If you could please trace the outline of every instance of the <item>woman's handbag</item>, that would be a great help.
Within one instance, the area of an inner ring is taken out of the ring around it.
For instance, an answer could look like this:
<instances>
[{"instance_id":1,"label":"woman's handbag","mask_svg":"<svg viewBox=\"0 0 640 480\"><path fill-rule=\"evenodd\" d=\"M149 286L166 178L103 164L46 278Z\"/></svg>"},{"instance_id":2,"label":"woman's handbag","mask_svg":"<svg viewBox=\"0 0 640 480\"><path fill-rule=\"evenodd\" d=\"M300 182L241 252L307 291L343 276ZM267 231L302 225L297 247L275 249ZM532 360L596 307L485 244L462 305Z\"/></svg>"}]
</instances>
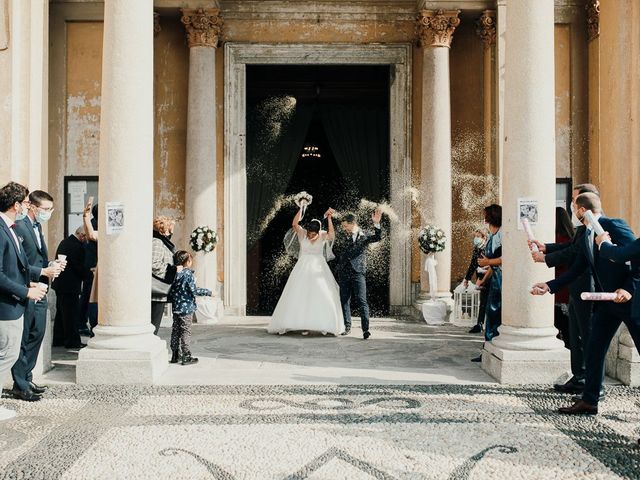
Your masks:
<instances>
[{"instance_id":1,"label":"woman's handbag","mask_svg":"<svg viewBox=\"0 0 640 480\"><path fill-rule=\"evenodd\" d=\"M152 295L160 296L164 296L168 295L171 285L170 283L167 283L154 275L152 275Z\"/></svg>"}]
</instances>

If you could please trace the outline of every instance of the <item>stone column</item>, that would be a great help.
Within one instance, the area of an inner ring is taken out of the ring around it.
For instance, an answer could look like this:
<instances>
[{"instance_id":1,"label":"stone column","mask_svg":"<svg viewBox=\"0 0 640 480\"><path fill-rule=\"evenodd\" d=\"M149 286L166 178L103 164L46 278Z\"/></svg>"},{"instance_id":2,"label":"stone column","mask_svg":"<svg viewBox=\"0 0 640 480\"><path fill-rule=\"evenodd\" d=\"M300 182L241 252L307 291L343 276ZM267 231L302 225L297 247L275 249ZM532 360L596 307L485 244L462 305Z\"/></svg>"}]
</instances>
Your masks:
<instances>
[{"instance_id":1,"label":"stone column","mask_svg":"<svg viewBox=\"0 0 640 480\"><path fill-rule=\"evenodd\" d=\"M532 296L529 292L533 283L553 277L553 270L531 260L524 232L519 229L518 198L529 198L538 201L539 222L535 229L536 237L545 240L554 238L555 210L555 151L554 46L554 0L539 0L532 2L517 0L509 3L506 38L505 107L505 134L503 228L503 256L502 325L499 330L500 335L484 345L482 367L502 383L541 383L552 382L569 368L569 352L556 337L557 331L553 325L553 296Z\"/></svg>"},{"instance_id":2,"label":"stone column","mask_svg":"<svg viewBox=\"0 0 640 480\"><path fill-rule=\"evenodd\" d=\"M437 260L438 298L452 306L450 287L451 281L452 204L450 90L449 51L454 31L461 21L458 17L459 10L448 11L421 10L418 19L418 34L423 56L422 87L422 128L420 204L422 226L428 223L436 225L445 232L447 239L446 249L436 255ZM416 302L421 303L429 298L428 274L424 269L426 256L421 254L421 291Z\"/></svg>"},{"instance_id":3,"label":"stone column","mask_svg":"<svg viewBox=\"0 0 640 480\"><path fill-rule=\"evenodd\" d=\"M484 47L483 70L483 115L485 171L486 175L498 175L495 159L495 137L494 130L495 108L495 84L494 59L496 39L496 24L495 11L486 9L478 20L477 27L477 34L481 38Z\"/></svg>"},{"instance_id":4,"label":"stone column","mask_svg":"<svg viewBox=\"0 0 640 480\"><path fill-rule=\"evenodd\" d=\"M153 0L106 0L104 11L104 30L100 133L100 158L99 165L100 185L99 246L98 280L99 324L94 330L95 337L90 340L88 347L80 351L76 372L77 383L124 384L152 384L167 367L167 351L165 342L153 334L153 327L150 322L151 263L151 231L153 210ZM124 228L120 234L106 235L105 205L111 201L124 204Z\"/></svg>"},{"instance_id":5,"label":"stone column","mask_svg":"<svg viewBox=\"0 0 640 480\"><path fill-rule=\"evenodd\" d=\"M185 215L186 229L188 233L198 226L208 226L217 232L217 157L216 104L216 52L223 22L219 9L182 9L182 23L185 25L190 52L189 59L189 76L186 167ZM219 292L217 274L217 249L210 253L197 253L194 257L194 265L199 285L211 289L219 300ZM199 315L198 322L202 324L206 317Z\"/></svg>"},{"instance_id":6,"label":"stone column","mask_svg":"<svg viewBox=\"0 0 640 480\"><path fill-rule=\"evenodd\" d=\"M29 149L30 109L29 98L30 88L31 20L31 2L27 0L11 2L9 39L11 46L11 142L11 168L9 174L11 179L25 185L29 183Z\"/></svg>"}]
</instances>

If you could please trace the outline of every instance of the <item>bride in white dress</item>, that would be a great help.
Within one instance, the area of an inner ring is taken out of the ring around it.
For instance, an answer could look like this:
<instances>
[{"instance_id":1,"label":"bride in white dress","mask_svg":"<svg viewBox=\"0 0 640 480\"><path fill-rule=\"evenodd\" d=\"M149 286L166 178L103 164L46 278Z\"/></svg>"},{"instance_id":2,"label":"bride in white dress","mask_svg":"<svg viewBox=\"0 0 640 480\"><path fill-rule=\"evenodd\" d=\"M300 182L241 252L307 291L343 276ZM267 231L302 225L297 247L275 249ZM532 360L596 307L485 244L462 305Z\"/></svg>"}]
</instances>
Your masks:
<instances>
[{"instance_id":1,"label":"bride in white dress","mask_svg":"<svg viewBox=\"0 0 640 480\"><path fill-rule=\"evenodd\" d=\"M302 216L302 208L293 219L292 225L300 244L299 258L291 273L273 314L268 329L268 333L283 334L289 331L312 331L327 334L340 335L345 329L339 294L339 287L328 265L324 255L325 242L331 242L336 238L332 218L333 210L327 211L328 231L322 231L320 220L313 219L305 229L298 224Z\"/></svg>"}]
</instances>

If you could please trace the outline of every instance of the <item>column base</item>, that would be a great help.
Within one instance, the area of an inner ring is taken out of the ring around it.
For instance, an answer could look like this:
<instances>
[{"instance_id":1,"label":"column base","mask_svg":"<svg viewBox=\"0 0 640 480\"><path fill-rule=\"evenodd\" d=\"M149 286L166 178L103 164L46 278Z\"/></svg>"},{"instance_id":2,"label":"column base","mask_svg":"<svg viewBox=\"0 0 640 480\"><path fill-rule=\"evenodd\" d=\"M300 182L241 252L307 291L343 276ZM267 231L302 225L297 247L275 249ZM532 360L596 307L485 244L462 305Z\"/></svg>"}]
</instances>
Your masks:
<instances>
[{"instance_id":1,"label":"column base","mask_svg":"<svg viewBox=\"0 0 640 480\"><path fill-rule=\"evenodd\" d=\"M168 367L168 353L165 341L153 334L153 326L149 324L132 326L104 326L100 325L94 328L95 337L89 340L88 346L79 352L76 370L76 384L108 384L117 385L138 384L147 385L154 384Z\"/></svg>"},{"instance_id":2,"label":"column base","mask_svg":"<svg viewBox=\"0 0 640 480\"><path fill-rule=\"evenodd\" d=\"M482 354L482 369L502 384L551 384L570 368L570 351L565 349L563 343L555 337L556 329L552 327L546 328L520 328L503 326L499 329L500 335L494 338L492 342L485 342Z\"/></svg>"},{"instance_id":3,"label":"column base","mask_svg":"<svg viewBox=\"0 0 640 480\"><path fill-rule=\"evenodd\" d=\"M626 330L620 337L620 342L618 350L618 359L616 369L616 378L626 385L631 386L640 386L640 355L633 343L633 341ZM626 344L631 342L631 345Z\"/></svg>"}]
</instances>

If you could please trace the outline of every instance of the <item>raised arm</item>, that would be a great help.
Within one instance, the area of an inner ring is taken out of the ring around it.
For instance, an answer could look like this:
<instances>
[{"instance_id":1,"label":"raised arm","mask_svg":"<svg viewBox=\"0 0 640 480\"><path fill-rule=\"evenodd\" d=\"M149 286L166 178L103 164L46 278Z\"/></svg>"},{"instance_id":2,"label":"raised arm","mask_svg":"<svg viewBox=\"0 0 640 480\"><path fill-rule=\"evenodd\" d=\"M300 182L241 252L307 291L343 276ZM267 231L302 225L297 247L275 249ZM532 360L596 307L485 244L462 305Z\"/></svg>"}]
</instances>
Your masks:
<instances>
[{"instance_id":1,"label":"raised arm","mask_svg":"<svg viewBox=\"0 0 640 480\"><path fill-rule=\"evenodd\" d=\"M95 231L91 223L91 219L89 217L91 212L92 206L92 201L90 200L86 205L83 212L83 225L87 239L93 241L98 242L98 232Z\"/></svg>"},{"instance_id":2,"label":"raised arm","mask_svg":"<svg viewBox=\"0 0 640 480\"><path fill-rule=\"evenodd\" d=\"M327 238L330 242L335 240L335 231L332 219L332 216L334 211L331 209L329 209L326 215L328 226Z\"/></svg>"},{"instance_id":3,"label":"raised arm","mask_svg":"<svg viewBox=\"0 0 640 480\"><path fill-rule=\"evenodd\" d=\"M299 224L300 221L302 216L302 208L300 208L294 217L292 223L292 227L294 231L298 234L302 231L302 228Z\"/></svg>"}]
</instances>

